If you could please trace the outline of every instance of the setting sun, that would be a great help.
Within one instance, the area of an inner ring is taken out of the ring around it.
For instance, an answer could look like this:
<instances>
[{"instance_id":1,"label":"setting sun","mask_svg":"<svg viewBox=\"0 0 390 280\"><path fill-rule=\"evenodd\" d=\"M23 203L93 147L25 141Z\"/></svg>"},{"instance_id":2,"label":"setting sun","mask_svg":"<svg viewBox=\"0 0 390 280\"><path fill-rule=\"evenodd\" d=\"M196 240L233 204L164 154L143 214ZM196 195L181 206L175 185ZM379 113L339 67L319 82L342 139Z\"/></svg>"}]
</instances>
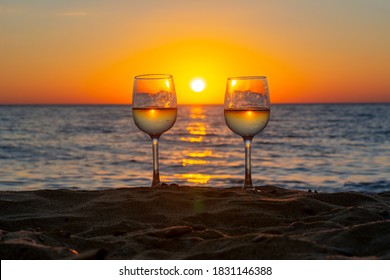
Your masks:
<instances>
[{"instance_id":1,"label":"setting sun","mask_svg":"<svg viewBox=\"0 0 390 280\"><path fill-rule=\"evenodd\" d=\"M205 88L205 81L201 78L194 78L191 82L190 84L191 88L194 92L200 92L204 90Z\"/></svg>"}]
</instances>

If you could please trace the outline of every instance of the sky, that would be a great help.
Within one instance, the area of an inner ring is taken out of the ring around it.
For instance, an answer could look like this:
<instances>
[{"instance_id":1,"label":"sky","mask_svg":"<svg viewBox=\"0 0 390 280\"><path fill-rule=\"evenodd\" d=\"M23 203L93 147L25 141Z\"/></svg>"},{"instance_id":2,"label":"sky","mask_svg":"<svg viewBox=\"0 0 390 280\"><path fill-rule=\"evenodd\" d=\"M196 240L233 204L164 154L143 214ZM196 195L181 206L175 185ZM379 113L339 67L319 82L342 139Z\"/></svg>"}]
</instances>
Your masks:
<instances>
[{"instance_id":1,"label":"sky","mask_svg":"<svg viewBox=\"0 0 390 280\"><path fill-rule=\"evenodd\" d=\"M0 104L130 104L134 75L150 73L167 73L173 75L179 104L223 104L227 77L235 76L256 75L267 76L272 103L372 102L390 102L390 0L330 0L326 1L306 0L200 0L196 1L162 0L127 1L121 0L100 1L82 0L53 1L49 0L21 1L0 0ZM190 87L190 81L196 77L202 77L207 85L202 92L194 92Z\"/></svg>"}]
</instances>

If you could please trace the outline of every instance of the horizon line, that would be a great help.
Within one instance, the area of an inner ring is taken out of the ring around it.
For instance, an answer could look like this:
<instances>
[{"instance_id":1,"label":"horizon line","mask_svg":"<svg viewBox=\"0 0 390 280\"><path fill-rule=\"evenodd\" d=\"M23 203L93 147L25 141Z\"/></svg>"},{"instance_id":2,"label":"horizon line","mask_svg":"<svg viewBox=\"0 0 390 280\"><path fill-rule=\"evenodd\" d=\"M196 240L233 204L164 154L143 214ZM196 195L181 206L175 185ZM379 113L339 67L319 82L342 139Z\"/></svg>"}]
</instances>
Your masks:
<instances>
[{"instance_id":1,"label":"horizon line","mask_svg":"<svg viewBox=\"0 0 390 280\"><path fill-rule=\"evenodd\" d=\"M0 103L0 106L132 106L132 103ZM271 103L271 105L318 105L335 104L333 105L342 104L346 104L344 105L351 104L390 104L390 101L380 101L354 102L349 102L279 102ZM178 104L178 106L223 106L223 103L206 103L202 104L184 103L182 104Z\"/></svg>"}]
</instances>

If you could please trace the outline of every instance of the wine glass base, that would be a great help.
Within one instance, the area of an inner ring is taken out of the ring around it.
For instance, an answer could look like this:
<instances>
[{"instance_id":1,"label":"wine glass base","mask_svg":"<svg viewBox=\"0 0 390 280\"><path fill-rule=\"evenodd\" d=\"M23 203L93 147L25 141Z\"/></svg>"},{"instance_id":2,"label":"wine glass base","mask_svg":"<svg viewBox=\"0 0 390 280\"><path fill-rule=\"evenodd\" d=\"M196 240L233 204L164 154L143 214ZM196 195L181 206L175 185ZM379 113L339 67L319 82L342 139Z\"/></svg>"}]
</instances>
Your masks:
<instances>
[{"instance_id":1,"label":"wine glass base","mask_svg":"<svg viewBox=\"0 0 390 280\"><path fill-rule=\"evenodd\" d=\"M248 185L244 184L242 188L242 189L251 190L255 190L255 187L252 185Z\"/></svg>"},{"instance_id":2,"label":"wine glass base","mask_svg":"<svg viewBox=\"0 0 390 280\"><path fill-rule=\"evenodd\" d=\"M244 186L241 188L245 191L254 192L262 192L262 191L253 186Z\"/></svg>"}]
</instances>

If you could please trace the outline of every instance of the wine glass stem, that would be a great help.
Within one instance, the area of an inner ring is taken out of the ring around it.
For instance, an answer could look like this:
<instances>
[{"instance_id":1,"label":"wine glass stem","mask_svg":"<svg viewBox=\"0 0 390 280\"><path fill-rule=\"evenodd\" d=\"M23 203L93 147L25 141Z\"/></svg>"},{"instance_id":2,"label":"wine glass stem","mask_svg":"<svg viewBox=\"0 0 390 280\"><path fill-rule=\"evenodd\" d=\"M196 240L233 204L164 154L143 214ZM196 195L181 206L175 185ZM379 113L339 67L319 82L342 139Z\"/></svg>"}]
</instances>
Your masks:
<instances>
[{"instance_id":1,"label":"wine glass stem","mask_svg":"<svg viewBox=\"0 0 390 280\"><path fill-rule=\"evenodd\" d=\"M161 185L159 173L159 158L158 149L159 139L158 137L154 137L152 138L153 156L153 179L151 187L156 187Z\"/></svg>"},{"instance_id":2,"label":"wine glass stem","mask_svg":"<svg viewBox=\"0 0 390 280\"><path fill-rule=\"evenodd\" d=\"M251 173L251 144L252 140L250 139L244 139L245 149L245 179L243 188L253 188Z\"/></svg>"}]
</instances>

